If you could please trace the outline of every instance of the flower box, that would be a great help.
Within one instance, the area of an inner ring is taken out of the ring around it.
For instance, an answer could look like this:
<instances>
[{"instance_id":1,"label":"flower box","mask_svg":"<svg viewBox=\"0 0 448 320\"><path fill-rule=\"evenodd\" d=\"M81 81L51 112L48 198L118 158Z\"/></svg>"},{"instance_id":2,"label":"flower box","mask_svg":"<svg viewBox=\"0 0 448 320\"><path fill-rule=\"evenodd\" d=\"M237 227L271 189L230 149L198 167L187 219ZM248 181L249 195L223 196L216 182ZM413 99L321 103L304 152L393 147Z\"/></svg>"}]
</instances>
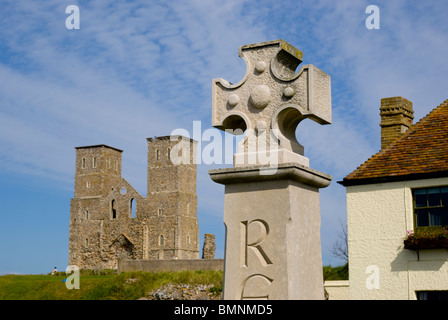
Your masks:
<instances>
[{"instance_id":1,"label":"flower box","mask_svg":"<svg viewBox=\"0 0 448 320\"><path fill-rule=\"evenodd\" d=\"M423 238L412 238L404 240L404 248L407 249L413 250L428 249L433 249L448 248L448 238L437 239Z\"/></svg>"}]
</instances>

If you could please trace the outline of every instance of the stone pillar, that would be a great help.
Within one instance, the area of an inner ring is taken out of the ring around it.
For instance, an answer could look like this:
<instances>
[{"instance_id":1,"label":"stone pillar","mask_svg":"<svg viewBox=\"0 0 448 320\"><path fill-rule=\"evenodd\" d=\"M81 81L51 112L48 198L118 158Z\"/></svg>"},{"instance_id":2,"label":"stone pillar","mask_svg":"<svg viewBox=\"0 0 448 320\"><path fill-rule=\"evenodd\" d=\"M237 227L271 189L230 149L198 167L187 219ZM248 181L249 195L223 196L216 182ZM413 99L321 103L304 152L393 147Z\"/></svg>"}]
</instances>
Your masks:
<instances>
[{"instance_id":1,"label":"stone pillar","mask_svg":"<svg viewBox=\"0 0 448 320\"><path fill-rule=\"evenodd\" d=\"M302 60L302 53L282 39L240 47L239 54L246 61L247 69L245 77L238 84L232 84L222 79L215 79L213 83L212 120L213 126L234 134L246 133L234 157L234 168L209 170L212 181L225 185L224 212L224 221L226 228L226 241L223 298L230 299L324 299L320 234L320 212L319 189L330 185L331 176L309 168L309 159L304 156L304 147L296 140L295 129L304 118L309 118L321 124L331 124L331 92L330 77L312 65L305 65L296 74L295 70Z\"/></svg>"},{"instance_id":2,"label":"stone pillar","mask_svg":"<svg viewBox=\"0 0 448 320\"><path fill-rule=\"evenodd\" d=\"M320 214L319 189L329 185L332 177L298 164L280 164L275 175L260 175L261 166L210 170L211 180L225 185L224 220L226 231L224 294L223 298L227 300L242 299L324 299L320 234Z\"/></svg>"}]
</instances>

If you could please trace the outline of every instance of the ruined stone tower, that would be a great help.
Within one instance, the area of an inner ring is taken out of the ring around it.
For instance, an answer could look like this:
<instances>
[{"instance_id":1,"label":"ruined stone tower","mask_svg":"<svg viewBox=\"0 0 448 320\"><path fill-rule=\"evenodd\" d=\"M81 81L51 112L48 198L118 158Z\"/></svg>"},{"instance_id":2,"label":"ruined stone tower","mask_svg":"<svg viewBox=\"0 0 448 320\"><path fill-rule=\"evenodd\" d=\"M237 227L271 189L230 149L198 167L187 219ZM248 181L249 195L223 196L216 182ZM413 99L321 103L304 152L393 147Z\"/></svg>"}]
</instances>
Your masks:
<instances>
[{"instance_id":1,"label":"ruined stone tower","mask_svg":"<svg viewBox=\"0 0 448 320\"><path fill-rule=\"evenodd\" d=\"M196 166L193 162L177 164L173 164L169 157L170 150L177 148L178 141L186 141L193 146L195 141L181 137L172 142L169 137L148 138L148 190L146 198L140 195L121 175L122 150L103 145L96 145L76 148L75 191L70 210L69 264L84 268L116 268L118 259L169 259L173 258L186 259L199 258L199 230L197 218ZM195 157L196 148L184 148L183 152L189 152L189 159Z\"/></svg>"},{"instance_id":2,"label":"ruined stone tower","mask_svg":"<svg viewBox=\"0 0 448 320\"><path fill-rule=\"evenodd\" d=\"M150 200L149 207L150 242L149 259L167 259L171 258L186 259L198 258L199 229L197 218L196 171L196 165L192 158L196 156L195 141L178 136L175 141L167 137L148 138L148 173L147 196ZM173 164L170 155L177 150L176 146L183 140L187 147L182 150L190 150L187 163Z\"/></svg>"}]
</instances>

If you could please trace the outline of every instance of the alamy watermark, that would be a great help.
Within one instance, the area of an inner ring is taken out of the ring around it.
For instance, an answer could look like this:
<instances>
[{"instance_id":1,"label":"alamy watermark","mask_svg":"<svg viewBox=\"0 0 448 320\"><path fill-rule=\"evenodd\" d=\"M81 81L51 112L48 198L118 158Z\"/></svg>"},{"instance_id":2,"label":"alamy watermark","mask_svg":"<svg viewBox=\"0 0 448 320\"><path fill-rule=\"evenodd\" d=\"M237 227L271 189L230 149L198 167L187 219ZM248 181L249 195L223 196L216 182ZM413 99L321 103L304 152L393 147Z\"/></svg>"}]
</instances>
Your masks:
<instances>
[{"instance_id":1,"label":"alamy watermark","mask_svg":"<svg viewBox=\"0 0 448 320\"><path fill-rule=\"evenodd\" d=\"M366 269L365 273L368 274L368 275L365 282L366 288L370 290L376 289L380 289L380 269L375 265L369 265Z\"/></svg>"},{"instance_id":2,"label":"alamy watermark","mask_svg":"<svg viewBox=\"0 0 448 320\"><path fill-rule=\"evenodd\" d=\"M65 12L66 14L70 14L66 19L65 24L66 28L70 30L73 29L80 29L80 11L78 6L74 5L69 5L68 7L67 5Z\"/></svg>"},{"instance_id":3,"label":"alamy watermark","mask_svg":"<svg viewBox=\"0 0 448 320\"><path fill-rule=\"evenodd\" d=\"M380 10L378 6L374 5L368 5L365 11L366 14L370 14L367 18L365 22L365 24L366 28L370 30L375 29L380 29Z\"/></svg>"},{"instance_id":4,"label":"alamy watermark","mask_svg":"<svg viewBox=\"0 0 448 320\"><path fill-rule=\"evenodd\" d=\"M66 269L66 274L69 275L66 279L62 280L64 281L66 286L68 290L75 289L80 289L80 274L79 267L75 265L69 265Z\"/></svg>"},{"instance_id":5,"label":"alamy watermark","mask_svg":"<svg viewBox=\"0 0 448 320\"><path fill-rule=\"evenodd\" d=\"M266 130L254 129L247 129L244 131L241 129L226 129L224 136L220 130L213 128L209 128L203 131L201 127L201 121L193 121L193 132L192 136L186 129L176 129L171 132L170 140L179 142L170 150L170 159L173 164L210 164L260 165L270 170L261 170L260 174L270 175L275 173L279 162L279 147L278 138L279 132L275 129ZM191 138L197 142L198 157L191 159L191 145L188 139ZM179 136L187 138L179 140ZM235 149L237 155L234 159Z\"/></svg>"}]
</instances>

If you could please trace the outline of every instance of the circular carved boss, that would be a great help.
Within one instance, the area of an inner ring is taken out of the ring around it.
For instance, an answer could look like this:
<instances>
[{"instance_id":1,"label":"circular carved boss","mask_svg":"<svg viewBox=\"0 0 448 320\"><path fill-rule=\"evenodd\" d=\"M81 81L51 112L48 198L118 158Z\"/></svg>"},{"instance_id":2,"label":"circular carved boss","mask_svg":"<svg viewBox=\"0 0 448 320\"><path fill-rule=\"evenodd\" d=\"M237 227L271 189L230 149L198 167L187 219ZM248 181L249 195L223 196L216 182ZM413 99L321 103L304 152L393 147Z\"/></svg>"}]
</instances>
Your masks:
<instances>
[{"instance_id":1,"label":"circular carved boss","mask_svg":"<svg viewBox=\"0 0 448 320\"><path fill-rule=\"evenodd\" d=\"M266 107L269 103L271 99L271 92L268 86L264 85L257 85L253 90L250 95L250 101L253 106L257 108L262 108Z\"/></svg>"}]
</instances>

